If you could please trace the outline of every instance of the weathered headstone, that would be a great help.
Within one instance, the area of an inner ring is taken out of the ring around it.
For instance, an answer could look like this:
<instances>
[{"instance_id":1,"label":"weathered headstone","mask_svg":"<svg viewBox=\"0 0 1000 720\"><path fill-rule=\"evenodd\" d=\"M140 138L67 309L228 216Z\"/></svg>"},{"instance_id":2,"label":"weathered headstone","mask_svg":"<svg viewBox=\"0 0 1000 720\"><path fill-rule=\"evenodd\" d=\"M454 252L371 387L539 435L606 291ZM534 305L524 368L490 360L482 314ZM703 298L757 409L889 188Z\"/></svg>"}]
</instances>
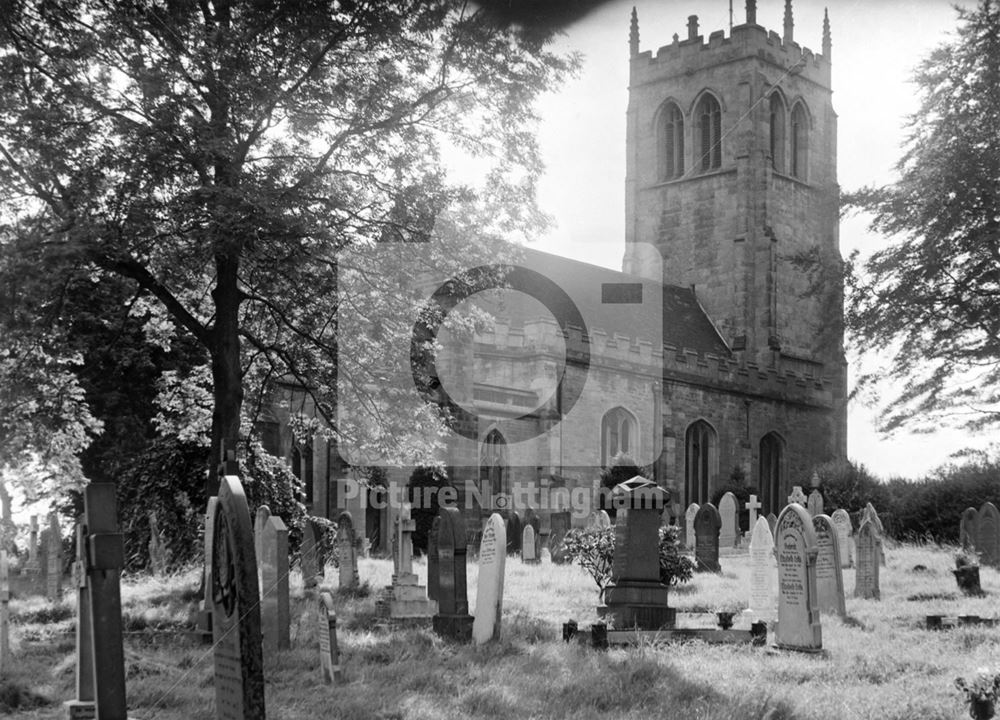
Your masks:
<instances>
[{"instance_id":1,"label":"weathered headstone","mask_svg":"<svg viewBox=\"0 0 1000 720\"><path fill-rule=\"evenodd\" d=\"M565 549L564 540L567 533L571 527L571 515L570 511L562 511L558 512L553 512L550 517L550 528L549 542L550 558L553 563L560 564L565 564L569 559Z\"/></svg>"},{"instance_id":2,"label":"weathered headstone","mask_svg":"<svg viewBox=\"0 0 1000 720\"><path fill-rule=\"evenodd\" d=\"M442 507L434 521L438 528L436 575L435 583L437 587L438 613L433 618L432 625L436 634L466 643L472 636L473 619L469 612L466 572L467 552L465 524L460 511L453 507Z\"/></svg>"},{"instance_id":3,"label":"weathered headstone","mask_svg":"<svg viewBox=\"0 0 1000 720\"><path fill-rule=\"evenodd\" d=\"M535 533L536 539L540 537L542 526L541 519L533 508L529 507L525 512L523 520L524 527L529 525L533 527Z\"/></svg>"},{"instance_id":4,"label":"weathered headstone","mask_svg":"<svg viewBox=\"0 0 1000 720\"><path fill-rule=\"evenodd\" d=\"M880 565L885 567L886 563L884 548L884 537L885 533L884 528L876 510L870 501L863 510L862 521L866 518L872 521L877 531L876 538Z\"/></svg>"},{"instance_id":5,"label":"weathered headstone","mask_svg":"<svg viewBox=\"0 0 1000 720\"><path fill-rule=\"evenodd\" d=\"M307 519L303 528L303 537L300 552L300 566L304 585L307 589L315 587L325 575L325 560L322 549L322 538L323 532L321 526L313 520Z\"/></svg>"},{"instance_id":6,"label":"weathered headstone","mask_svg":"<svg viewBox=\"0 0 1000 720\"><path fill-rule=\"evenodd\" d=\"M39 573L41 569L38 551L39 528L37 515L31 515L29 522L29 533L28 558L24 566L23 571L30 574L35 574Z\"/></svg>"},{"instance_id":7,"label":"weathered headstone","mask_svg":"<svg viewBox=\"0 0 1000 720\"><path fill-rule=\"evenodd\" d=\"M434 517L428 536L427 563L427 594L429 599L439 601L439 590L440 574L439 559L440 555L439 546L440 520L440 513Z\"/></svg>"},{"instance_id":8,"label":"weathered headstone","mask_svg":"<svg viewBox=\"0 0 1000 720\"><path fill-rule=\"evenodd\" d=\"M537 564L541 561L537 552L536 537L534 528L530 525L525 525L522 535L522 562L526 564Z\"/></svg>"},{"instance_id":9,"label":"weathered headstone","mask_svg":"<svg viewBox=\"0 0 1000 720\"><path fill-rule=\"evenodd\" d=\"M976 549L980 554L982 563L994 567L1000 567L1000 513L992 502L985 502L980 508L977 519L977 536Z\"/></svg>"},{"instance_id":10,"label":"weathered headstone","mask_svg":"<svg viewBox=\"0 0 1000 720\"><path fill-rule=\"evenodd\" d=\"M319 647L322 679L325 684L339 683L343 679L339 656L339 649L336 632L336 619L334 601L331 593L327 590L319 591L318 623Z\"/></svg>"},{"instance_id":11,"label":"weathered headstone","mask_svg":"<svg viewBox=\"0 0 1000 720\"><path fill-rule=\"evenodd\" d=\"M879 571L880 562L879 554L878 529L871 520L866 518L862 522L857 532L856 547L856 571L854 596L858 598L880 600Z\"/></svg>"},{"instance_id":12,"label":"weathered headstone","mask_svg":"<svg viewBox=\"0 0 1000 720\"><path fill-rule=\"evenodd\" d=\"M487 521L480 544L476 610L472 631L473 638L478 645L500 638L507 540L505 523L499 514L493 513Z\"/></svg>"},{"instance_id":13,"label":"weathered headstone","mask_svg":"<svg viewBox=\"0 0 1000 720\"><path fill-rule=\"evenodd\" d=\"M261 534L261 555L258 559L263 591L261 597L261 615L264 649L270 653L290 647L290 612L288 544L288 528L279 516L270 516L264 524Z\"/></svg>"},{"instance_id":14,"label":"weathered headstone","mask_svg":"<svg viewBox=\"0 0 1000 720\"><path fill-rule=\"evenodd\" d=\"M775 533L777 524L777 517L774 512L767 514L766 519L771 530L773 535Z\"/></svg>"},{"instance_id":15,"label":"weathered headstone","mask_svg":"<svg viewBox=\"0 0 1000 720\"><path fill-rule=\"evenodd\" d=\"M611 579L604 592L605 607L597 609L599 613L614 617L614 627L621 629L638 628L644 630L655 630L674 626L675 611L668 606L668 588L660 582L659 546L660 514L668 499L667 493L655 483L639 475L612 488L612 496L617 510L615 528L615 543Z\"/></svg>"},{"instance_id":16,"label":"weathered headstone","mask_svg":"<svg viewBox=\"0 0 1000 720\"><path fill-rule=\"evenodd\" d=\"M339 587L342 589L357 588L360 584L358 565L358 551L359 543L355 531L353 518L350 512L342 511L337 519L336 549L339 567Z\"/></svg>"},{"instance_id":17,"label":"weathered headstone","mask_svg":"<svg viewBox=\"0 0 1000 720\"><path fill-rule=\"evenodd\" d=\"M719 561L719 549L720 543L719 534L722 522L719 512L712 503L705 503L699 509L694 521L695 539L695 557L696 571L721 572Z\"/></svg>"},{"instance_id":18,"label":"weathered headstone","mask_svg":"<svg viewBox=\"0 0 1000 720\"><path fill-rule=\"evenodd\" d=\"M694 522L700 507L697 503L691 503L688 507L685 513L685 545L687 549L692 550L695 548L695 540L696 536Z\"/></svg>"},{"instance_id":19,"label":"weathered headstone","mask_svg":"<svg viewBox=\"0 0 1000 720\"><path fill-rule=\"evenodd\" d=\"M265 720L265 710L260 601L252 522L242 483L236 475L223 475L221 479L214 516L211 564L211 586L216 717L220 720Z\"/></svg>"},{"instance_id":20,"label":"weathered headstone","mask_svg":"<svg viewBox=\"0 0 1000 720\"><path fill-rule=\"evenodd\" d=\"M165 573L167 568L167 551L158 524L158 518L155 511L149 511L148 516L150 535L150 539L147 547L150 560L150 568L154 575L161 575Z\"/></svg>"},{"instance_id":21,"label":"weathered headstone","mask_svg":"<svg viewBox=\"0 0 1000 720\"><path fill-rule=\"evenodd\" d=\"M590 530L602 530L610 528L612 524L609 515L606 510L602 509L593 511L589 517L587 529Z\"/></svg>"},{"instance_id":22,"label":"weathered headstone","mask_svg":"<svg viewBox=\"0 0 1000 720\"><path fill-rule=\"evenodd\" d=\"M719 540L720 547L727 548L732 548L737 544L738 534L738 506L735 494L728 492L721 497L718 509L721 520L721 528Z\"/></svg>"},{"instance_id":23,"label":"weathered headstone","mask_svg":"<svg viewBox=\"0 0 1000 720\"><path fill-rule=\"evenodd\" d=\"M0 679L5 677L11 664L11 660L9 636L9 602L10 598L9 569L7 551L0 546Z\"/></svg>"},{"instance_id":24,"label":"weathered headstone","mask_svg":"<svg viewBox=\"0 0 1000 720\"><path fill-rule=\"evenodd\" d=\"M824 500L822 494L814 488L809 495L807 501L807 509L811 516L815 517L824 513Z\"/></svg>"},{"instance_id":25,"label":"weathered headstone","mask_svg":"<svg viewBox=\"0 0 1000 720\"><path fill-rule=\"evenodd\" d=\"M766 518L759 517L752 530L749 550L751 569L749 607L747 612L751 615L753 621L772 620L775 614L775 593L776 565L774 551L774 539Z\"/></svg>"},{"instance_id":26,"label":"weathered headstone","mask_svg":"<svg viewBox=\"0 0 1000 720\"><path fill-rule=\"evenodd\" d=\"M965 550L971 550L975 549L977 543L978 533L977 523L978 519L978 511L973 507L967 507L961 515L960 520L959 542L961 547Z\"/></svg>"},{"instance_id":27,"label":"weathered headstone","mask_svg":"<svg viewBox=\"0 0 1000 720\"><path fill-rule=\"evenodd\" d=\"M413 573L412 562L412 534L417 527L411 515L411 505L403 502L394 525L394 572L391 585L385 588L376 602L376 611L380 616L398 619L430 618L437 613L437 602L428 598L426 588L419 584L417 575Z\"/></svg>"},{"instance_id":28,"label":"weathered headstone","mask_svg":"<svg viewBox=\"0 0 1000 720\"><path fill-rule=\"evenodd\" d=\"M47 599L51 602L57 602L62 596L62 544L61 529L58 522L58 517L55 512L51 512L48 517L48 533L46 545L47 562L46 567L46 591Z\"/></svg>"},{"instance_id":29,"label":"weathered headstone","mask_svg":"<svg viewBox=\"0 0 1000 720\"><path fill-rule=\"evenodd\" d=\"M792 493L788 496L787 500L789 504L798 504L805 507L807 502L807 498L802 489L801 486L793 486Z\"/></svg>"},{"instance_id":30,"label":"weathered headstone","mask_svg":"<svg viewBox=\"0 0 1000 720\"><path fill-rule=\"evenodd\" d=\"M818 548L811 517L799 503L790 503L779 515L776 532L775 551L778 567L778 620L775 632L775 641L778 648L806 651L819 651L822 647L822 636L819 610L817 606L816 563Z\"/></svg>"},{"instance_id":31,"label":"weathered headstone","mask_svg":"<svg viewBox=\"0 0 1000 720\"><path fill-rule=\"evenodd\" d=\"M520 553L521 549L523 526L520 515L515 511L511 511L506 520L507 549L508 553Z\"/></svg>"},{"instance_id":32,"label":"weathered headstone","mask_svg":"<svg viewBox=\"0 0 1000 720\"><path fill-rule=\"evenodd\" d=\"M837 533L837 536L840 553L841 567L851 567L853 564L853 555L852 540L853 528L849 513L841 507L834 512L831 518Z\"/></svg>"},{"instance_id":33,"label":"weathered headstone","mask_svg":"<svg viewBox=\"0 0 1000 720\"><path fill-rule=\"evenodd\" d=\"M821 612L834 613L842 617L846 615L840 548L836 529L830 517L824 514L813 516L813 527L816 534L817 550L816 568L817 604Z\"/></svg>"}]
</instances>

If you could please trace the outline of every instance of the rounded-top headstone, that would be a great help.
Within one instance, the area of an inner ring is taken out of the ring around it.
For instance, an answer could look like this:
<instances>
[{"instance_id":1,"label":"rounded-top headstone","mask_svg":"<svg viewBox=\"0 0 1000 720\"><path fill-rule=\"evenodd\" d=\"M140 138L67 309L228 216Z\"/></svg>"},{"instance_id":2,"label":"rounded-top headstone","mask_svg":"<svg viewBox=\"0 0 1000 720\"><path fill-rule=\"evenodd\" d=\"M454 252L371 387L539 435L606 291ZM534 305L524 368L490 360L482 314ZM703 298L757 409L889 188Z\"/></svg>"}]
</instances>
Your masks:
<instances>
[{"instance_id":1,"label":"rounded-top headstone","mask_svg":"<svg viewBox=\"0 0 1000 720\"><path fill-rule=\"evenodd\" d=\"M822 639L819 610L817 605L816 562L818 551L817 539L811 518L806 509L797 503L790 503L783 510L777 521L775 537L775 555L778 566L779 599L778 606L778 624L775 635L776 646L809 651L822 649Z\"/></svg>"},{"instance_id":2,"label":"rounded-top headstone","mask_svg":"<svg viewBox=\"0 0 1000 720\"><path fill-rule=\"evenodd\" d=\"M499 514L495 513L486 521L480 546L476 609L473 627L473 638L478 645L500 637L500 625L502 613L503 590L506 555L506 527L504 521Z\"/></svg>"}]
</instances>

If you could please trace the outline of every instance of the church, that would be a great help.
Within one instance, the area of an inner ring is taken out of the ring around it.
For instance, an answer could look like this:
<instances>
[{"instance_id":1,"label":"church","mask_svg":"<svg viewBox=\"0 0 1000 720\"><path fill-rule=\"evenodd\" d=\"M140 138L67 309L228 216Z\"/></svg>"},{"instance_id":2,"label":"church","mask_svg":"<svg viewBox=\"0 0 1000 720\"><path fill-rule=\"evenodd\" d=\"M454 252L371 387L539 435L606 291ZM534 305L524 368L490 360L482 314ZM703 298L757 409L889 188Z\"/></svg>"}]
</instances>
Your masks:
<instances>
[{"instance_id":1,"label":"church","mask_svg":"<svg viewBox=\"0 0 1000 720\"><path fill-rule=\"evenodd\" d=\"M780 512L793 485L807 485L814 465L846 457L846 364L843 345L843 285L838 233L837 120L831 101L831 37L828 17L823 20L821 55L796 43L791 1L786 0L782 34L756 24L756 0L746 0L745 22L704 36L694 15L683 32L654 52L641 49L639 17L633 9L629 37L630 63L626 142L626 225L621 273L528 249L520 263L528 270L496 316L494 328L477 336L470 352L448 382L450 399L468 419L461 437L449 443L444 463L470 528L495 509L539 509L544 528L548 510L574 509L575 524L584 524L588 508L565 507L566 500L597 489L600 471L620 452L635 458L659 485L670 489L673 511L712 500L716 489L740 476L763 503L763 513ZM272 452L286 456L303 479L314 514L333 518L346 507L374 545L386 547L392 509L377 501L378 491L350 492L344 466L319 439L305 448L294 447L283 410L277 409ZM393 467L386 474L389 485L406 486L411 470ZM291 390L286 410L295 405Z\"/></svg>"}]
</instances>

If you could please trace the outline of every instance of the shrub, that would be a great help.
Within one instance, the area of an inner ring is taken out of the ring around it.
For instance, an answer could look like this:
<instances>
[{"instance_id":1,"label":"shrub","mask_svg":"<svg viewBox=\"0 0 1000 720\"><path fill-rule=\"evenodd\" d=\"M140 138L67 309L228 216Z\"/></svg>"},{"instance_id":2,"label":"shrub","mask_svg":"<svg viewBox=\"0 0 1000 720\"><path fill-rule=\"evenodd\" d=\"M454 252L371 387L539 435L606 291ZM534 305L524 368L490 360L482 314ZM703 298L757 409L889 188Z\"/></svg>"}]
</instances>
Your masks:
<instances>
[{"instance_id":1,"label":"shrub","mask_svg":"<svg viewBox=\"0 0 1000 720\"><path fill-rule=\"evenodd\" d=\"M587 571L598 586L599 596L603 597L604 589L611 580L615 542L615 528L603 528L571 529L564 538L564 544L568 557ZM660 583L670 586L690 581L693 575L694 564L690 558L681 555L678 530L674 527L661 527L659 531L659 546Z\"/></svg>"},{"instance_id":2,"label":"shrub","mask_svg":"<svg viewBox=\"0 0 1000 720\"><path fill-rule=\"evenodd\" d=\"M840 507L853 514L861 512L867 503L871 502L878 511L880 518L885 521L884 515L890 512L889 506L889 494L885 485L881 484L862 464L851 461L831 461L813 468L820 480L824 501L824 510L828 515Z\"/></svg>"}]
</instances>

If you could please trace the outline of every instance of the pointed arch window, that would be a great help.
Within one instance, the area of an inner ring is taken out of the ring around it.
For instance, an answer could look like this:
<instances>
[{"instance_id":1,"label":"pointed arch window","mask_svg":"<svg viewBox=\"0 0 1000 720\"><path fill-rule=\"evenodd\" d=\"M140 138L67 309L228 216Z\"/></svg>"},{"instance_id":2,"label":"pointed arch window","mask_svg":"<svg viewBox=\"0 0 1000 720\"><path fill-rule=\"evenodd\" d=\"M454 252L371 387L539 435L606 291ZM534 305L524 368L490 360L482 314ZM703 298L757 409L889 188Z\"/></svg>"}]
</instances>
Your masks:
<instances>
[{"instance_id":1,"label":"pointed arch window","mask_svg":"<svg viewBox=\"0 0 1000 720\"><path fill-rule=\"evenodd\" d=\"M761 439L759 447L759 490L764 503L764 511L778 514L784 506L782 495L782 471L784 444L780 436L773 432L767 434Z\"/></svg>"},{"instance_id":2,"label":"pointed arch window","mask_svg":"<svg viewBox=\"0 0 1000 720\"><path fill-rule=\"evenodd\" d=\"M786 116L786 110L785 105L779 93L775 92L770 96L769 105L769 143L772 166L778 172L785 172Z\"/></svg>"},{"instance_id":3,"label":"pointed arch window","mask_svg":"<svg viewBox=\"0 0 1000 720\"><path fill-rule=\"evenodd\" d=\"M685 487L686 493L685 504L697 503L701 504L710 501L710 484L712 468L715 462L717 442L716 432L707 422L700 420L691 425L686 432L685 447Z\"/></svg>"},{"instance_id":4,"label":"pointed arch window","mask_svg":"<svg viewBox=\"0 0 1000 720\"><path fill-rule=\"evenodd\" d=\"M618 407L607 412L602 419L601 435L602 439L601 451L601 462L603 467L608 467L612 459L620 453L634 455L638 452L638 442L637 423L635 417L624 408Z\"/></svg>"},{"instance_id":5,"label":"pointed arch window","mask_svg":"<svg viewBox=\"0 0 1000 720\"><path fill-rule=\"evenodd\" d=\"M706 92L698 103L695 113L697 121L697 165L703 172L720 168L721 164L721 108L717 99Z\"/></svg>"},{"instance_id":6,"label":"pointed arch window","mask_svg":"<svg viewBox=\"0 0 1000 720\"><path fill-rule=\"evenodd\" d=\"M503 494L509 494L509 483L506 441L498 430L494 429L489 432L483 442L481 450L480 467L480 490L485 500Z\"/></svg>"},{"instance_id":7,"label":"pointed arch window","mask_svg":"<svg viewBox=\"0 0 1000 720\"><path fill-rule=\"evenodd\" d=\"M809 132L809 124L808 115L802 103L796 103L791 114L791 155L790 169L793 176L802 180L807 180Z\"/></svg>"},{"instance_id":8,"label":"pointed arch window","mask_svg":"<svg viewBox=\"0 0 1000 720\"><path fill-rule=\"evenodd\" d=\"M661 178L665 180L679 178L684 175L684 121L682 112L676 103L669 102L662 111L661 144Z\"/></svg>"}]
</instances>

